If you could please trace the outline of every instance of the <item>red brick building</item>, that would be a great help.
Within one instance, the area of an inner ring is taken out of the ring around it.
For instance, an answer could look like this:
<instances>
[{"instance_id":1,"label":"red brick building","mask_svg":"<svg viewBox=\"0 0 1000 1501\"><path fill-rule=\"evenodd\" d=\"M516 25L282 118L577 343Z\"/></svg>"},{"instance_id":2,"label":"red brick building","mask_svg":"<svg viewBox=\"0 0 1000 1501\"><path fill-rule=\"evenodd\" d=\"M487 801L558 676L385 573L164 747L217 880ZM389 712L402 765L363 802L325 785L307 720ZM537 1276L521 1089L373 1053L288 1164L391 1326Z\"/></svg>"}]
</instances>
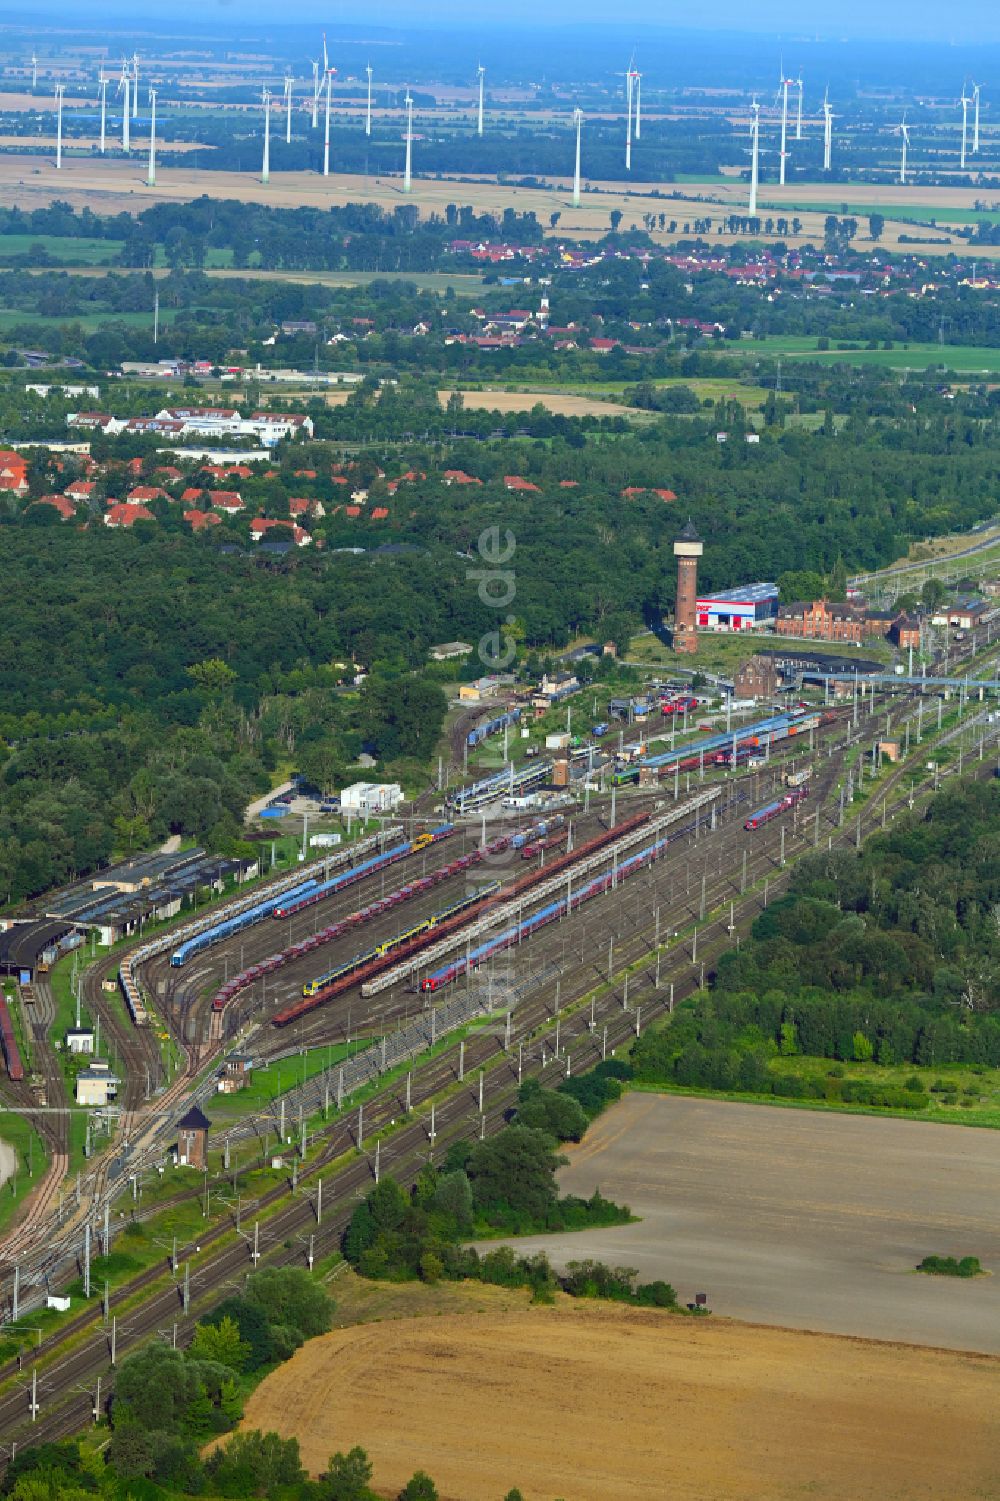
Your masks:
<instances>
[{"instance_id":1,"label":"red brick building","mask_svg":"<svg viewBox=\"0 0 1000 1501\"><path fill-rule=\"evenodd\" d=\"M864 611L848 604L832 603L822 599L812 602L800 601L779 607L775 628L778 635L800 638L837 642L861 643L865 633L864 622Z\"/></svg>"}]
</instances>

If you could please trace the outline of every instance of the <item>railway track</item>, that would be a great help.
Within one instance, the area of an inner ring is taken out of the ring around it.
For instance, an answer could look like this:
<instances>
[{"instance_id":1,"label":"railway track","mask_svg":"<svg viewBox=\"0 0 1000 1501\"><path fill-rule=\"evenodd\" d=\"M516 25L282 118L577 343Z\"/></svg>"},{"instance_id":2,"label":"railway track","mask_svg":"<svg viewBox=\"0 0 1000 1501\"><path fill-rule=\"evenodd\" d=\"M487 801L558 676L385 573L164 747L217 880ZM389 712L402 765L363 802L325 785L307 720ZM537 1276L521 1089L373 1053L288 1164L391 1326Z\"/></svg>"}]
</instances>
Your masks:
<instances>
[{"instance_id":1,"label":"railway track","mask_svg":"<svg viewBox=\"0 0 1000 1501\"><path fill-rule=\"evenodd\" d=\"M455 1047L421 1071L410 1117L380 1142L381 1172L391 1171L403 1182L411 1181L427 1156L476 1125L484 1135L500 1128L519 1079L533 1073L554 1082L566 1070L581 1071L609 1049L621 1046L641 1025L639 1011L650 1019L701 983L694 961L680 943L672 945L665 974L654 973L652 962L633 976L626 998L615 975L591 1008L559 1015L554 1039L551 1001L538 1000L517 1013L517 1033L506 1050L500 1038L483 1034L469 1041L465 1054L466 1078L484 1068L482 1113L477 1082L458 1083ZM334 1247L360 1193L374 1181L371 1155L351 1156L326 1194L323 1218L318 1215L315 1185L327 1167L358 1146L354 1118L342 1117L325 1133L323 1150L314 1164L303 1165L299 1192L267 1222L261 1253L272 1263L302 1261L308 1236L317 1255ZM34 1425L27 1420L25 1391L0 1392L0 1427L8 1436L39 1441L73 1431L90 1419L92 1398L75 1390L103 1374L105 1395L112 1381L107 1332L90 1312L71 1326L80 1344L62 1360L50 1360L60 1341L41 1348L43 1413ZM130 1323L118 1331L119 1352L164 1329L183 1344L200 1307L218 1287L249 1269L249 1240L218 1244L234 1228L231 1220L202 1237L204 1259L191 1277L192 1304L186 1317L181 1311L178 1286L159 1287ZM366 1133L376 1133L399 1119L404 1104L397 1084L366 1106ZM707 915L701 930L703 949L710 963L734 938L723 914ZM879 826L889 795L900 792L905 767L881 784L879 806L870 805L860 815L863 830ZM647 930L638 930L624 936L617 958L624 967L650 957ZM605 981L604 969L584 954L578 967L579 995L587 995L587 982ZM766 899L759 890L740 895L739 920L745 925ZM112 1299L112 1309L133 1296L140 1284L153 1288L155 1271L118 1292ZM857 834L852 822L827 835L833 844L849 843ZM436 1097L434 1141L430 1139L426 1109ZM774 851L761 848L753 860L755 869L769 858L774 869ZM258 1204L257 1215L283 1191L278 1189ZM0 1369L0 1384L16 1375L10 1365ZM712 891L722 892L733 884L729 873ZM809 847L800 827L793 837ZM779 886L785 877L779 870L774 879Z\"/></svg>"}]
</instances>

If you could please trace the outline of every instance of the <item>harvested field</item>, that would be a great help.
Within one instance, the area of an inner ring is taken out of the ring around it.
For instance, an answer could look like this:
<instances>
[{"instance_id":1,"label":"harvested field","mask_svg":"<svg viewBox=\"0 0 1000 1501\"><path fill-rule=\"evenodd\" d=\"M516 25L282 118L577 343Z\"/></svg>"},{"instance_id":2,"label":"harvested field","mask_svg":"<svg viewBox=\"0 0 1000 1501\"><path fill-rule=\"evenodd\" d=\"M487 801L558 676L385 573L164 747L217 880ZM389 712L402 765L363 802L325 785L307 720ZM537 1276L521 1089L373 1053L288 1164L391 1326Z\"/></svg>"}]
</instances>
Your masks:
<instances>
[{"instance_id":1,"label":"harvested field","mask_svg":"<svg viewBox=\"0 0 1000 1501\"><path fill-rule=\"evenodd\" d=\"M596 1188L631 1207L642 1222L624 1227L518 1240L521 1250L546 1250L556 1265L586 1257L636 1267L644 1281L663 1276L688 1300L696 1290L706 1290L715 1312L755 1321L1000 1355L1000 1204L995 1187L1000 1169L1000 1132L987 1129L634 1092L595 1122L559 1177L564 1191L588 1196ZM969 1282L924 1278L912 1272L917 1262L929 1253L976 1255L994 1275Z\"/></svg>"},{"instance_id":2,"label":"harvested field","mask_svg":"<svg viewBox=\"0 0 1000 1501\"><path fill-rule=\"evenodd\" d=\"M297 1436L308 1469L318 1472L334 1452L360 1444L370 1453L378 1490L393 1497L417 1467L432 1475L444 1501L493 1501L514 1484L530 1497L593 1501L790 1501L794 1497L922 1501L995 1495L1000 1484L1000 1419L993 1396L1000 1367L993 1359L735 1324L561 1298L551 1307L480 1311L481 1289L468 1288L468 1311L344 1328L310 1342L257 1389L247 1404L244 1425Z\"/></svg>"},{"instance_id":3,"label":"harvested field","mask_svg":"<svg viewBox=\"0 0 1000 1501\"><path fill-rule=\"evenodd\" d=\"M495 411L506 413L530 412L536 405L541 405L554 414L572 417L597 416L623 416L636 417L642 415L638 410L613 401L566 393L555 393L543 390L524 392L463 390L459 393L463 398L465 409ZM441 405L445 407L452 393L441 390L438 394Z\"/></svg>"},{"instance_id":4,"label":"harvested field","mask_svg":"<svg viewBox=\"0 0 1000 1501\"><path fill-rule=\"evenodd\" d=\"M394 210L403 200L401 176L373 177L335 173L326 179L312 172L285 173L273 168L270 185L263 185L254 171L243 173L187 169L160 161L155 188L145 184L146 163L140 146L129 160L68 157L58 176L48 159L16 154L0 156L0 192L5 203L31 210L57 199L104 214L139 211L150 203L188 200L202 195L285 207L373 202ZM624 227L641 226L644 211L666 212L679 223L676 234L654 231L653 239L665 244L683 236L684 220L707 211L718 220L720 209L737 211L745 201L745 184L686 182L679 187L689 201L670 201L671 184L644 187L613 183L601 186L587 182L581 206L572 207L570 176L550 187L534 189L499 184L493 179L460 183L461 199L479 212L499 213L505 208L534 211L543 224L554 211L561 214L555 234L559 239L592 238L607 233L611 210L620 209ZM448 178L421 179L417 144L411 201L423 215L442 214L456 196L456 183ZM948 253L941 232L929 232L929 241L918 240L921 230L889 223L881 243L891 248L901 228L913 237L908 249L934 254ZM920 201L956 207L970 206L974 189L919 189ZM803 210L800 241L823 239L825 210ZM769 204L809 202L809 188L789 187L783 196L768 196ZM872 205L894 203L892 186L870 185ZM1000 256L1000 246L982 246L976 251L981 261ZM860 202L868 201L866 185L851 185L851 197ZM829 199L829 188L814 184L814 202ZM730 243L733 237L713 235L713 242ZM702 202L690 201L702 189Z\"/></svg>"}]
</instances>

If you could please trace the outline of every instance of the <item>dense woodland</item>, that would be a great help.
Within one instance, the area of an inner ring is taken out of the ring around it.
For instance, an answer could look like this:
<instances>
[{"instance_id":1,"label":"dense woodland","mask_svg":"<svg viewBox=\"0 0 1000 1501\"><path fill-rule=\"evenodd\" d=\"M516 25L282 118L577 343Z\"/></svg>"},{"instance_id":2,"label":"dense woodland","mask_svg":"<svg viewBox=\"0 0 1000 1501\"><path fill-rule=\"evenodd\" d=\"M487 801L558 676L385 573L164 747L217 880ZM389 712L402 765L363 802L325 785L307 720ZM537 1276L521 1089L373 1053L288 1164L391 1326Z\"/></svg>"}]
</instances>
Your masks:
<instances>
[{"instance_id":1,"label":"dense woodland","mask_svg":"<svg viewBox=\"0 0 1000 1501\"><path fill-rule=\"evenodd\" d=\"M918 1077L899 1087L846 1079L842 1068L811 1079L769 1070L771 1058L803 1056L845 1063L1000 1067L1000 789L994 782L965 784L937 795L924 815L912 815L891 831L872 837L860 852L834 851L805 857L793 875L790 894L756 919L751 940L721 960L712 990L683 1005L671 1026L648 1033L636 1043L633 1058L637 1079L695 1087L804 1096L913 1109L926 1107L927 1096Z\"/></svg>"},{"instance_id":2,"label":"dense woodland","mask_svg":"<svg viewBox=\"0 0 1000 1501\"><path fill-rule=\"evenodd\" d=\"M0 794L0 897L23 898L174 830L229 852L241 838L241 809L277 766L294 762L325 789L339 784L363 747L414 789L427 784L444 712L443 672L426 666L432 642L479 639L497 625L471 577L484 527L514 534L516 594L506 625L525 678L578 634L626 643L636 626L658 623L673 605L673 536L690 514L706 542L701 577L708 588L773 577L792 593L887 563L927 536L974 525L995 511L1000 395L984 386L942 388L941 376L796 362L780 393L767 338L788 329L844 339L928 337L945 299L956 339L993 339L992 304L947 275L936 299L859 299L853 286L812 302L800 283L773 299L716 271L687 274L664 262L603 262L551 282L552 320L577 324L579 348L561 351L546 337L487 353L445 336L479 329L469 298L431 292L404 281L337 288L211 278L184 265L193 247L328 264L338 246L425 242L439 259L456 233L506 233L529 245L540 233L531 215L492 225L455 211L428 225L363 209L285 211L202 200L104 220L57 204L44 211L0 211L0 232L113 241L141 262L165 247L178 268L160 281L161 341L151 342L152 277L0 271L10 374L0 385L0 432L9 440L60 438L77 399L31 395L16 349L45 347L99 372L101 407L124 416L199 397L193 383L138 384L105 376L123 359L168 356L341 367L367 375L343 406L299 402L315 422L316 442L281 444L268 471L238 480L245 511L196 537L183 518L182 489L212 482L193 465L127 536L102 526L103 508L133 486L122 461L141 458L144 481L159 485L155 437L92 438L98 488L68 523L34 500L65 488L74 470L32 453L28 496L0 508L0 561L10 581L3 621ZM468 411L459 396L441 405L450 380L618 381L642 418ZM315 545L280 558L249 542L251 517L289 518L289 498L321 504L326 513L300 516ZM719 322L720 337L697 342L675 322L683 313ZM266 391L252 383L211 392L253 410ZM524 298L525 290L482 286L487 314ZM747 401L701 395L698 382L720 375ZM284 320L315 320L318 334L269 339ZM355 485L368 491L363 513L352 516L342 503ZM621 340L606 356L586 346L597 333ZM480 484L445 486L447 469L463 470ZM511 473L538 488L511 492ZM359 693L350 685L358 669L370 676Z\"/></svg>"}]
</instances>

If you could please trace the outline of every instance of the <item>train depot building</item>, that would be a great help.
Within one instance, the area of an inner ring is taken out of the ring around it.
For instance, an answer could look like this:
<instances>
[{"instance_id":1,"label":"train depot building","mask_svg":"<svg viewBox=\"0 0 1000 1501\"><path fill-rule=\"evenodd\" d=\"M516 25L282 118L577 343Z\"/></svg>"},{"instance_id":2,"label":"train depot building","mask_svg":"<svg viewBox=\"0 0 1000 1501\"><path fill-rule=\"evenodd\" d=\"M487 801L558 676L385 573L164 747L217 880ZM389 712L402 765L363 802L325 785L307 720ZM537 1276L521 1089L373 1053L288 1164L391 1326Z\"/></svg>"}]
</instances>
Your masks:
<instances>
[{"instance_id":1,"label":"train depot building","mask_svg":"<svg viewBox=\"0 0 1000 1501\"><path fill-rule=\"evenodd\" d=\"M707 595L698 595L696 602L697 625L699 629L740 632L772 627L778 615L779 593L777 583L759 582Z\"/></svg>"}]
</instances>

